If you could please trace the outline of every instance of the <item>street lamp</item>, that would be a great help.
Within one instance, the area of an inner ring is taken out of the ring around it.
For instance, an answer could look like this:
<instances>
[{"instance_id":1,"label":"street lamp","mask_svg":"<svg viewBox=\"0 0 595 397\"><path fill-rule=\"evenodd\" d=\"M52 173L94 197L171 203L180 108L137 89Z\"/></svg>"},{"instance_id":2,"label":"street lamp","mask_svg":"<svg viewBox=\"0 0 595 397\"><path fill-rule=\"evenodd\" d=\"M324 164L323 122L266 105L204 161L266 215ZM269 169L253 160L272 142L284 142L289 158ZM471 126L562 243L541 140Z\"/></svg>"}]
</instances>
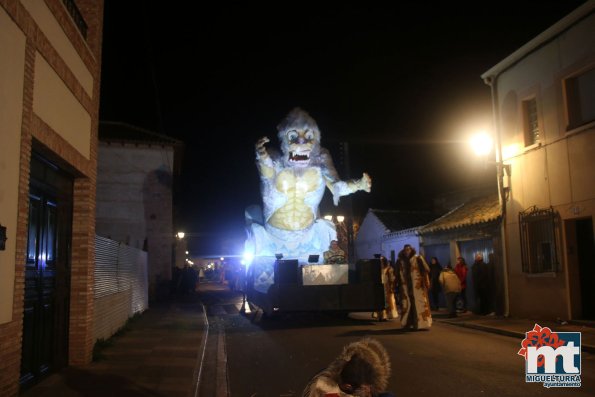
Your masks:
<instances>
[{"instance_id":1,"label":"street lamp","mask_svg":"<svg viewBox=\"0 0 595 397\"><path fill-rule=\"evenodd\" d=\"M498 186L498 190L500 202L503 212L505 211L505 203L508 198L509 187L504 185L504 175L510 177L511 171L510 164L504 164L502 156L502 152L498 147L497 160L495 161L487 160L487 156L492 152L493 146L493 138L485 131L480 131L471 136L470 141L470 145L475 154L485 158L486 164L493 164L497 166Z\"/></svg>"},{"instance_id":2,"label":"street lamp","mask_svg":"<svg viewBox=\"0 0 595 397\"><path fill-rule=\"evenodd\" d=\"M353 257L352 253L353 243L352 232L346 222L346 217L342 215L338 215L334 216L329 214L324 216L324 219L328 220L334 223L337 230L337 237L339 241L345 243L345 250L347 253L348 259Z\"/></svg>"},{"instance_id":3,"label":"street lamp","mask_svg":"<svg viewBox=\"0 0 595 397\"><path fill-rule=\"evenodd\" d=\"M509 305L508 278L507 244L506 231L506 203L508 199L510 190L511 164L504 164L502 146L500 134L497 134L497 146L495 155L495 161L486 161L486 163L495 164L497 169L497 182L499 202L501 209L501 215L500 234L502 254L500 259L502 263L503 275L504 301L504 315L508 316L509 312L508 309ZM486 156L491 153L493 144L492 137L483 131L476 134L472 137L470 142L473 149L478 156ZM505 184L505 175L507 176L506 185Z\"/></svg>"},{"instance_id":4,"label":"street lamp","mask_svg":"<svg viewBox=\"0 0 595 397\"><path fill-rule=\"evenodd\" d=\"M184 239L185 233L181 231L176 233L177 240L174 245L174 262L175 266L179 268L183 268L185 263L188 261L187 256L189 254L188 247L188 243L187 239Z\"/></svg>"},{"instance_id":5,"label":"street lamp","mask_svg":"<svg viewBox=\"0 0 595 397\"><path fill-rule=\"evenodd\" d=\"M492 151L493 141L490 135L485 131L481 131L471 136L470 143L473 150L478 156L486 156Z\"/></svg>"}]
</instances>

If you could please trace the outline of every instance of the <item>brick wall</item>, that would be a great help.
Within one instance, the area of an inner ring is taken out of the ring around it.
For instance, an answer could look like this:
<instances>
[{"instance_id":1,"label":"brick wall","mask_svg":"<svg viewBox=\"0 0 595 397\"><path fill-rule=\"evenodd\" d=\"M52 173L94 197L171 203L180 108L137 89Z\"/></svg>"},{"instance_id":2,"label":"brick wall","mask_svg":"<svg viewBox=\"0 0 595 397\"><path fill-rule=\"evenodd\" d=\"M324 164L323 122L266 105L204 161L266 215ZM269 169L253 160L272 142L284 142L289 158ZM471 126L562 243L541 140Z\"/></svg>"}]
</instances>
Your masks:
<instances>
[{"instance_id":1,"label":"brick wall","mask_svg":"<svg viewBox=\"0 0 595 397\"><path fill-rule=\"evenodd\" d=\"M22 335L22 321L24 301L24 268L27 237L29 175L32 143L31 132L31 125L33 98L34 59L35 50L29 38L27 41L25 56L23 111L21 138L21 151L18 193L18 211L16 241L14 291L13 306L13 321L0 325L0 396L11 396L18 394L18 380L20 376L21 345Z\"/></svg>"},{"instance_id":2,"label":"brick wall","mask_svg":"<svg viewBox=\"0 0 595 397\"><path fill-rule=\"evenodd\" d=\"M90 97L85 91L19 0L0 0L0 5L27 37L25 55L23 110L19 185L14 187L19 193L15 266L13 321L0 325L0 396L16 396L19 390L24 284L24 270L28 214L28 195L31 153L34 148L75 176L73 215L70 333L69 338L69 364L83 364L91 361L93 342L93 294L95 215L95 196L97 157L97 137L101 59L101 42L103 19L103 0L76 0L77 4L89 27L86 42L81 36L60 0L45 0L46 4L62 27L83 61L94 77L93 93ZM90 158L86 159L58 134L33 113L34 70L35 58L39 54L43 56L90 115L92 120Z\"/></svg>"}]
</instances>

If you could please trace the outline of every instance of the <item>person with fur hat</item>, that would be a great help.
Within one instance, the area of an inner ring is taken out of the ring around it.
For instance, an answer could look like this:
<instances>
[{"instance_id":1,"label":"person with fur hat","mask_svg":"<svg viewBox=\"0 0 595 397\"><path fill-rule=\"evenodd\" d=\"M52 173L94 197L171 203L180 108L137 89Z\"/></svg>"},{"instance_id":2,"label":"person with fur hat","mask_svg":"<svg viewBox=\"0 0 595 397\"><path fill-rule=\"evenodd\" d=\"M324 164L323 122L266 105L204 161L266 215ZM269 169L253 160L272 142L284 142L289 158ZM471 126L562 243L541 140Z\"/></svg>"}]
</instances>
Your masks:
<instances>
[{"instance_id":1,"label":"person with fur hat","mask_svg":"<svg viewBox=\"0 0 595 397\"><path fill-rule=\"evenodd\" d=\"M391 365L387 351L377 340L370 338L364 338L344 346L341 354L325 369L316 375L309 383L303 391L302 397L347 397L351 396L366 397L392 397L392 394L384 392L387 386L391 370Z\"/></svg>"},{"instance_id":2,"label":"person with fur hat","mask_svg":"<svg viewBox=\"0 0 595 397\"><path fill-rule=\"evenodd\" d=\"M410 244L406 244L403 249L398 253L397 268L397 280L398 300L397 304L400 309L400 314L401 324L404 329L429 329L432 324L432 319L429 302L428 291L430 282L429 279L429 266L423 257L415 254L416 252Z\"/></svg>"}]
</instances>

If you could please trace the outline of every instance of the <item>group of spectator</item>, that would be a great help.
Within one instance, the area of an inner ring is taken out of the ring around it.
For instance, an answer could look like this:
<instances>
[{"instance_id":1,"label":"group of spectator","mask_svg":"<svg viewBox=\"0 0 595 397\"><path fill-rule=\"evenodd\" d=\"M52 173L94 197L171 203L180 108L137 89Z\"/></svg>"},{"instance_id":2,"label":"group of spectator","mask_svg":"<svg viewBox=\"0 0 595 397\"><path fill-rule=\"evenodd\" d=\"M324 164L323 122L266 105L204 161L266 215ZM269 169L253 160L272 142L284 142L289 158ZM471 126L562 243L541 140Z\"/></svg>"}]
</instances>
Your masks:
<instances>
[{"instance_id":1,"label":"group of spectator","mask_svg":"<svg viewBox=\"0 0 595 397\"><path fill-rule=\"evenodd\" d=\"M185 296L190 294L194 292L197 284L199 281L199 275L197 271L192 267L187 264L186 263L182 269L176 266L172 268L172 284L171 293L180 295Z\"/></svg>"},{"instance_id":2,"label":"group of spectator","mask_svg":"<svg viewBox=\"0 0 595 397\"><path fill-rule=\"evenodd\" d=\"M466 312L468 308L467 289L467 281L469 276L472 282L475 302L473 306L479 314L487 315L494 312L495 301L494 266L493 259L488 263L484 262L483 253L476 253L471 272L463 257L458 257L454 267L449 263L443 268L436 257L432 257L429 265L421 255L417 255L413 247L407 243L399 253L394 266L384 257L380 257L382 282L384 286L385 298L385 304L383 310L373 313L373 317L381 321L393 318L399 318L403 329L420 329L429 328L432 323L431 311L439 310L440 295L444 294L448 311L450 317L457 317L457 308L462 312Z\"/></svg>"},{"instance_id":3,"label":"group of spectator","mask_svg":"<svg viewBox=\"0 0 595 397\"><path fill-rule=\"evenodd\" d=\"M431 282L430 294L431 310L438 310L440 293L442 291L445 297L448 311L451 317L456 317L457 309L457 302L462 312L466 312L468 308L467 285L468 277L471 277L475 301L475 307L478 314L486 315L494 312L495 303L493 297L495 296L494 267L493 259L488 263L485 262L482 253L476 253L470 276L469 269L463 257L458 257L454 269L449 262L443 270L437 258L433 257L430 264Z\"/></svg>"}]
</instances>

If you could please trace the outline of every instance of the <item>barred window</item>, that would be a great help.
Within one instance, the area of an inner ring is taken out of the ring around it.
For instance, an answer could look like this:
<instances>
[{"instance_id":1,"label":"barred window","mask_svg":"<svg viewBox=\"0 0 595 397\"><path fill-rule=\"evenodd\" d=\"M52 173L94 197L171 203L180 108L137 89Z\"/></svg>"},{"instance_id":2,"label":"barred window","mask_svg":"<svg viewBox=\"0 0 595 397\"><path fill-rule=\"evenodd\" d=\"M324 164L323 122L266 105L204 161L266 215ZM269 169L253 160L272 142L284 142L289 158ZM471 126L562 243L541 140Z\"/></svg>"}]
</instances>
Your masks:
<instances>
[{"instance_id":1,"label":"barred window","mask_svg":"<svg viewBox=\"0 0 595 397\"><path fill-rule=\"evenodd\" d=\"M524 132L525 138L525 146L530 146L539 142L540 140L540 131L538 119L537 103L536 98L530 98L532 99L522 101L523 111Z\"/></svg>"},{"instance_id":2,"label":"barred window","mask_svg":"<svg viewBox=\"0 0 595 397\"><path fill-rule=\"evenodd\" d=\"M519 219L521 243L522 263L522 270L526 273L535 273L556 272L558 268L558 242L559 218L553 208L543 209L539 209L534 206L519 213Z\"/></svg>"}]
</instances>

